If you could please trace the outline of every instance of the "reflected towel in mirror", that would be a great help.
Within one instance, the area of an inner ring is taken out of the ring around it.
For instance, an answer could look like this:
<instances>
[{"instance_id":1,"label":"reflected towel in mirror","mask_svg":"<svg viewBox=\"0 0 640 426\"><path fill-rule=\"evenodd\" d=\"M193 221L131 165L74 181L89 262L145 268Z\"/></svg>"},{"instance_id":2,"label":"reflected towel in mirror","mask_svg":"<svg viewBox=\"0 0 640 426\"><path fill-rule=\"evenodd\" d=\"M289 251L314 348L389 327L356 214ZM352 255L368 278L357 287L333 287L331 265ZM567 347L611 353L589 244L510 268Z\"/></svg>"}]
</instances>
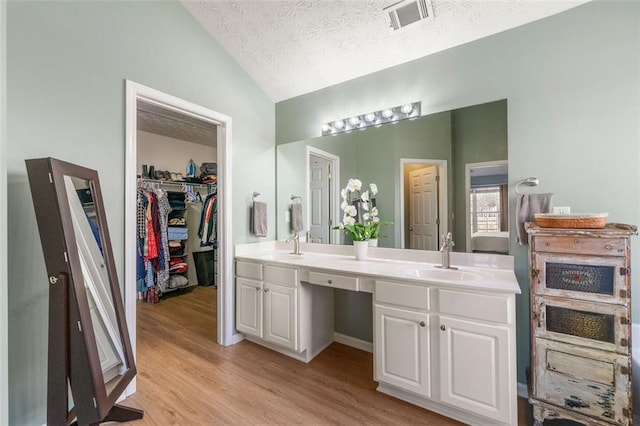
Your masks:
<instances>
[{"instance_id":1,"label":"reflected towel in mirror","mask_svg":"<svg viewBox=\"0 0 640 426\"><path fill-rule=\"evenodd\" d=\"M303 220L302 203L295 203L291 205L291 226L292 232L298 233L303 230Z\"/></svg>"}]
</instances>

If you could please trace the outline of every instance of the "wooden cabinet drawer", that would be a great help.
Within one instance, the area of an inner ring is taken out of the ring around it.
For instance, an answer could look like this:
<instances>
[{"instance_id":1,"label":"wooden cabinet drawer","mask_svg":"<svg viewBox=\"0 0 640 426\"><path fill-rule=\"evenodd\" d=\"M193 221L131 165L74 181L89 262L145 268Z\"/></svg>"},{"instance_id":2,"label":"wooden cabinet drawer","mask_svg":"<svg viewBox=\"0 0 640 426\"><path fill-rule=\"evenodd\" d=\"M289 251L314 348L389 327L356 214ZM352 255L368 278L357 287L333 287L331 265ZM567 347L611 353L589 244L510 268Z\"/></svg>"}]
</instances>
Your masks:
<instances>
[{"instance_id":1,"label":"wooden cabinet drawer","mask_svg":"<svg viewBox=\"0 0 640 426\"><path fill-rule=\"evenodd\" d=\"M627 240L623 238L609 238L558 236L535 236L532 250L557 253L566 253L596 255L611 256L625 256L627 251Z\"/></svg>"},{"instance_id":2,"label":"wooden cabinet drawer","mask_svg":"<svg viewBox=\"0 0 640 426\"><path fill-rule=\"evenodd\" d=\"M263 280L263 265L256 263L241 261L236 261L236 276L246 278L257 280Z\"/></svg>"},{"instance_id":3,"label":"wooden cabinet drawer","mask_svg":"<svg viewBox=\"0 0 640 426\"><path fill-rule=\"evenodd\" d=\"M311 271L309 274L309 283L313 284L320 285L354 291L359 291L359 279L355 277L345 276L333 274L315 272Z\"/></svg>"},{"instance_id":4,"label":"wooden cabinet drawer","mask_svg":"<svg viewBox=\"0 0 640 426\"><path fill-rule=\"evenodd\" d=\"M499 323L509 324L514 320L510 314L509 299L505 297L455 291L441 289L438 291L439 301L439 311L442 313Z\"/></svg>"},{"instance_id":5,"label":"wooden cabinet drawer","mask_svg":"<svg viewBox=\"0 0 640 426\"><path fill-rule=\"evenodd\" d=\"M610 352L594 350L560 342L536 338L534 352L535 372L533 393L534 398L545 401L575 412L618 424L627 424L624 411L631 409L630 398L631 387L629 358Z\"/></svg>"},{"instance_id":6,"label":"wooden cabinet drawer","mask_svg":"<svg viewBox=\"0 0 640 426\"><path fill-rule=\"evenodd\" d=\"M379 303L391 304L406 307L424 310L428 310L431 308L430 303L430 290L428 287L401 283L381 281L376 281L375 286L375 301Z\"/></svg>"},{"instance_id":7,"label":"wooden cabinet drawer","mask_svg":"<svg viewBox=\"0 0 640 426\"><path fill-rule=\"evenodd\" d=\"M296 269L266 265L264 267L264 281L292 287L296 287L298 282Z\"/></svg>"}]
</instances>

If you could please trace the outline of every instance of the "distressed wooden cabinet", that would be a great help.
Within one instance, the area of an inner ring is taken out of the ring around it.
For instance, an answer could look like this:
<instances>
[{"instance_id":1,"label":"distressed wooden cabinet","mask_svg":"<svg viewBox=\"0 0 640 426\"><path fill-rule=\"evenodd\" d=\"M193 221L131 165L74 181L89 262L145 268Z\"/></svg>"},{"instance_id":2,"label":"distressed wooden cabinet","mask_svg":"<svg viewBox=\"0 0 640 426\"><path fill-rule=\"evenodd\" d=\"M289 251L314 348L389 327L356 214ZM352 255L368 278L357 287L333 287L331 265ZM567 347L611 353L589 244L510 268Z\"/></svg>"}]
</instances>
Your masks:
<instances>
[{"instance_id":1,"label":"distressed wooden cabinet","mask_svg":"<svg viewBox=\"0 0 640 426\"><path fill-rule=\"evenodd\" d=\"M630 237L635 234L636 227L628 225L609 225L601 230L543 228L529 225L531 266L531 325L532 347L530 401L533 406L535 424L540 425L547 419L563 418L591 425L632 425L631 293Z\"/></svg>"}]
</instances>

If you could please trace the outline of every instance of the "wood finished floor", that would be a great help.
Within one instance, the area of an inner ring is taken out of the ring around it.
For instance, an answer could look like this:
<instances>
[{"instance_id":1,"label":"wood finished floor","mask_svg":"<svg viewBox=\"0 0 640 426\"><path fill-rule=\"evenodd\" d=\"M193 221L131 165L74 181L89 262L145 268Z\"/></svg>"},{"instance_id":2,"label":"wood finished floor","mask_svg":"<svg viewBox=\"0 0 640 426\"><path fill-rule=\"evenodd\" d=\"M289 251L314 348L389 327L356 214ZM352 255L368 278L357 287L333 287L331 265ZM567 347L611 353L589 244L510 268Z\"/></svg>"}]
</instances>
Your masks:
<instances>
[{"instance_id":1,"label":"wood finished floor","mask_svg":"<svg viewBox=\"0 0 640 426\"><path fill-rule=\"evenodd\" d=\"M216 345L216 290L212 287L195 287L191 292L164 298L156 305L139 302L137 315L138 363L137 392L122 404L145 410L144 418L130 425L196 425L231 424L254 425L275 424L410 425L456 425L460 423L375 391L377 384L373 380L373 358L371 354L337 343L333 344L307 365L247 341L228 347ZM527 402L521 399L519 411L522 424L530 424L530 412Z\"/></svg>"}]
</instances>

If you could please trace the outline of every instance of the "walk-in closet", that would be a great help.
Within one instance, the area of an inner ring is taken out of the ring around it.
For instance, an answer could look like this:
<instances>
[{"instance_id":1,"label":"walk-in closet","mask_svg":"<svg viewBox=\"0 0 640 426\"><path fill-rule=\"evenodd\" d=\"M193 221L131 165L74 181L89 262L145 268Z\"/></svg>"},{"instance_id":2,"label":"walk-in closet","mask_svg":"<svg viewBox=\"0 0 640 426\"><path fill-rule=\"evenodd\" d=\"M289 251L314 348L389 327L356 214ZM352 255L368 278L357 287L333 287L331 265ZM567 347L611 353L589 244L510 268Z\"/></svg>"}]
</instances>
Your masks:
<instances>
[{"instance_id":1,"label":"walk-in closet","mask_svg":"<svg viewBox=\"0 0 640 426\"><path fill-rule=\"evenodd\" d=\"M217 170L217 125L150 103L139 100L137 104L137 193L136 198L137 214L137 246L136 273L139 304L148 302L161 311L163 303L171 299L171 304L180 304L181 300L206 299L207 306L215 306L216 291L218 282L218 214L219 202L217 196L218 181ZM211 327L215 329L216 314L213 308L210 313ZM143 315L139 308L138 315Z\"/></svg>"}]
</instances>

